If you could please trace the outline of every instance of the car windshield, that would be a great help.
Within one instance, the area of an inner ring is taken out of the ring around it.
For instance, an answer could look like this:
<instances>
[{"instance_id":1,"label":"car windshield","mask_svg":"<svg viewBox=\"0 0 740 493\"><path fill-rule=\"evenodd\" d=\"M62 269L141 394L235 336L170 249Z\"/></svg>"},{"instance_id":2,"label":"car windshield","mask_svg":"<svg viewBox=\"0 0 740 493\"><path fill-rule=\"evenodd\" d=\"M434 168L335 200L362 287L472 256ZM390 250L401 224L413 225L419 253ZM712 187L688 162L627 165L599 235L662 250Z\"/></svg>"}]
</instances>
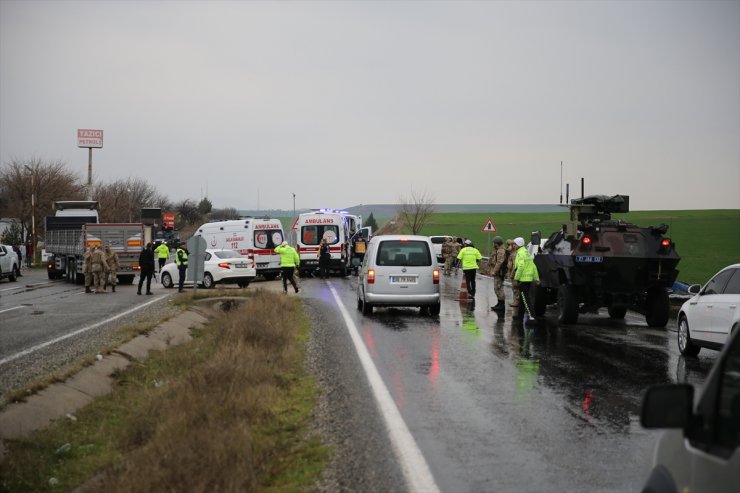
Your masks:
<instances>
[{"instance_id":1,"label":"car windshield","mask_svg":"<svg viewBox=\"0 0 740 493\"><path fill-rule=\"evenodd\" d=\"M224 250L215 252L214 253L215 256L221 259L234 258L238 258L243 256L238 253L238 252L231 250Z\"/></svg>"},{"instance_id":2,"label":"car windshield","mask_svg":"<svg viewBox=\"0 0 740 493\"><path fill-rule=\"evenodd\" d=\"M431 237L431 242L434 244L442 244L445 242L446 238L447 237L436 236L438 237Z\"/></svg>"},{"instance_id":3,"label":"car windshield","mask_svg":"<svg viewBox=\"0 0 740 493\"><path fill-rule=\"evenodd\" d=\"M431 266L432 264L428 243L424 241L387 240L380 243L378 250L377 264L383 266Z\"/></svg>"}]
</instances>

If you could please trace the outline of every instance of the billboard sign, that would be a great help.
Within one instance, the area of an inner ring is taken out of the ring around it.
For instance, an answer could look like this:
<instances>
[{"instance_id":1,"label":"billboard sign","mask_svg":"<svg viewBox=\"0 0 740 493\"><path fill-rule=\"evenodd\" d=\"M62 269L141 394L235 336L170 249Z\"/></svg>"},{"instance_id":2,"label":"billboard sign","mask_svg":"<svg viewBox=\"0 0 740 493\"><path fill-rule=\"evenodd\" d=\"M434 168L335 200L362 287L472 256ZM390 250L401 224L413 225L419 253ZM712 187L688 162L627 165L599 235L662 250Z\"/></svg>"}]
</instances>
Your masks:
<instances>
[{"instance_id":1,"label":"billboard sign","mask_svg":"<svg viewBox=\"0 0 740 493\"><path fill-rule=\"evenodd\" d=\"M103 130L89 129L77 129L77 137L78 147L83 148L103 148Z\"/></svg>"},{"instance_id":2,"label":"billboard sign","mask_svg":"<svg viewBox=\"0 0 740 493\"><path fill-rule=\"evenodd\" d=\"M175 213L167 212L162 213L163 227L169 229L173 229L175 226Z\"/></svg>"}]
</instances>

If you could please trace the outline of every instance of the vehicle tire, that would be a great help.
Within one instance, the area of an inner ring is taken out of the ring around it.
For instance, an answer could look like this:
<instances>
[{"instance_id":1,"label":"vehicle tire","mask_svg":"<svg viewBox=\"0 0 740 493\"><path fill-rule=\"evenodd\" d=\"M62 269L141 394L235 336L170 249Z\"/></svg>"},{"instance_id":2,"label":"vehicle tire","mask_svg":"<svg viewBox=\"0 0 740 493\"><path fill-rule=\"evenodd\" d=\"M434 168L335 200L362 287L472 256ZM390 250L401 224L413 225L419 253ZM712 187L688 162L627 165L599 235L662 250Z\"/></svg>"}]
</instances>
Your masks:
<instances>
[{"instance_id":1,"label":"vehicle tire","mask_svg":"<svg viewBox=\"0 0 740 493\"><path fill-rule=\"evenodd\" d=\"M560 285L558 289L557 300L558 298L558 322L565 324L573 324L577 322L578 316L578 301L575 293L572 287L568 285Z\"/></svg>"},{"instance_id":2,"label":"vehicle tire","mask_svg":"<svg viewBox=\"0 0 740 493\"><path fill-rule=\"evenodd\" d=\"M163 287L169 289L174 287L173 281L171 276L170 274L165 272L161 274L161 280Z\"/></svg>"},{"instance_id":3,"label":"vehicle tire","mask_svg":"<svg viewBox=\"0 0 740 493\"><path fill-rule=\"evenodd\" d=\"M368 302L363 300L362 303L362 311L363 315L371 315L373 311L373 306L369 303Z\"/></svg>"},{"instance_id":4,"label":"vehicle tire","mask_svg":"<svg viewBox=\"0 0 740 493\"><path fill-rule=\"evenodd\" d=\"M363 303L358 293L357 302L357 307L358 311L362 311Z\"/></svg>"},{"instance_id":5,"label":"vehicle tire","mask_svg":"<svg viewBox=\"0 0 740 493\"><path fill-rule=\"evenodd\" d=\"M14 282L17 280L17 276L16 269L13 267L11 267L10 274L9 272L8 278L10 282Z\"/></svg>"},{"instance_id":6,"label":"vehicle tire","mask_svg":"<svg viewBox=\"0 0 740 493\"><path fill-rule=\"evenodd\" d=\"M127 275L123 276L118 276L118 283L120 284L129 285L133 284L135 277L134 275Z\"/></svg>"},{"instance_id":7,"label":"vehicle tire","mask_svg":"<svg viewBox=\"0 0 740 493\"><path fill-rule=\"evenodd\" d=\"M240 281L236 284L241 288L247 288L249 285L251 281L249 280L245 280L247 281Z\"/></svg>"},{"instance_id":8,"label":"vehicle tire","mask_svg":"<svg viewBox=\"0 0 740 493\"><path fill-rule=\"evenodd\" d=\"M51 270L47 270L47 273L48 279L53 280L58 278L56 273L55 273Z\"/></svg>"},{"instance_id":9,"label":"vehicle tire","mask_svg":"<svg viewBox=\"0 0 740 493\"><path fill-rule=\"evenodd\" d=\"M681 315L679 321L677 334L678 346L680 353L685 356L697 356L701 348L701 347L692 342L690 335L690 331L688 322L685 316Z\"/></svg>"},{"instance_id":10,"label":"vehicle tire","mask_svg":"<svg viewBox=\"0 0 740 493\"><path fill-rule=\"evenodd\" d=\"M203 280L203 284L204 288L208 289L212 289L215 287L215 283L213 278L211 274L207 272L204 275Z\"/></svg>"},{"instance_id":11,"label":"vehicle tire","mask_svg":"<svg viewBox=\"0 0 740 493\"><path fill-rule=\"evenodd\" d=\"M649 327L663 327L668 323L670 307L668 294L666 289L662 287L656 287L648 290L647 295L645 317Z\"/></svg>"},{"instance_id":12,"label":"vehicle tire","mask_svg":"<svg viewBox=\"0 0 740 493\"><path fill-rule=\"evenodd\" d=\"M544 315L546 310L547 304L548 293L547 288L535 284L532 291L533 293L533 308L535 317L540 317Z\"/></svg>"},{"instance_id":13,"label":"vehicle tire","mask_svg":"<svg viewBox=\"0 0 740 493\"><path fill-rule=\"evenodd\" d=\"M437 304L429 305L428 310L429 308L429 314L432 316L436 316L440 314L441 308L441 303L435 303Z\"/></svg>"},{"instance_id":14,"label":"vehicle tire","mask_svg":"<svg viewBox=\"0 0 740 493\"><path fill-rule=\"evenodd\" d=\"M608 313L611 319L624 319L626 314L627 308L624 306L608 306Z\"/></svg>"},{"instance_id":15,"label":"vehicle tire","mask_svg":"<svg viewBox=\"0 0 740 493\"><path fill-rule=\"evenodd\" d=\"M276 273L265 273L261 275L265 280L270 281L271 281L277 278L278 274Z\"/></svg>"},{"instance_id":16,"label":"vehicle tire","mask_svg":"<svg viewBox=\"0 0 740 493\"><path fill-rule=\"evenodd\" d=\"M348 268L346 267L342 267L340 270L340 276L343 277L347 277L348 273Z\"/></svg>"}]
</instances>

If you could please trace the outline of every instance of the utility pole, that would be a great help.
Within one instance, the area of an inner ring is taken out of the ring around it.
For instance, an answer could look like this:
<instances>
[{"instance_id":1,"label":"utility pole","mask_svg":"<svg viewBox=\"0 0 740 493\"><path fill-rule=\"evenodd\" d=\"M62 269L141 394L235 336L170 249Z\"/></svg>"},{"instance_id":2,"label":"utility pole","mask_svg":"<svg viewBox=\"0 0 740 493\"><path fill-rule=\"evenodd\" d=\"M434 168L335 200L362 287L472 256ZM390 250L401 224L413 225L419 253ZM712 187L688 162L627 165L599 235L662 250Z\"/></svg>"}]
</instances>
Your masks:
<instances>
[{"instance_id":1,"label":"utility pole","mask_svg":"<svg viewBox=\"0 0 740 493\"><path fill-rule=\"evenodd\" d=\"M32 239L31 243L32 251L32 258L31 265L35 267L36 245L36 239L35 216L35 172L32 168L27 165L23 165L29 172L31 176L31 200L32 218L31 216L32 224ZM28 252L25 253L28 255Z\"/></svg>"},{"instance_id":2,"label":"utility pole","mask_svg":"<svg viewBox=\"0 0 740 493\"><path fill-rule=\"evenodd\" d=\"M293 200L293 219L295 223L296 217L296 211L295 202L296 194L292 192ZM297 233L292 229L291 228L291 233L294 245L297 245Z\"/></svg>"}]
</instances>

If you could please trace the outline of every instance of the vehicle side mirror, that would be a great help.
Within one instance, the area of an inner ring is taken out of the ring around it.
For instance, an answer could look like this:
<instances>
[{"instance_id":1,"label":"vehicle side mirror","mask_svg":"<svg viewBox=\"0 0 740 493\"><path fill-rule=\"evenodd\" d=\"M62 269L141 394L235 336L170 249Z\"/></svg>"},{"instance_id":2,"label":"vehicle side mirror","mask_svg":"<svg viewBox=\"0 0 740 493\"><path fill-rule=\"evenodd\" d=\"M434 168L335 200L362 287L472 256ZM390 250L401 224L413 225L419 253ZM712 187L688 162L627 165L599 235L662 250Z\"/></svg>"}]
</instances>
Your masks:
<instances>
[{"instance_id":1,"label":"vehicle side mirror","mask_svg":"<svg viewBox=\"0 0 740 493\"><path fill-rule=\"evenodd\" d=\"M694 390L693 386L686 384L667 384L649 387L643 399L641 417L641 425L646 428L678 428L687 429L692 422L693 418L692 407L693 409Z\"/></svg>"},{"instance_id":2,"label":"vehicle side mirror","mask_svg":"<svg viewBox=\"0 0 740 493\"><path fill-rule=\"evenodd\" d=\"M699 284L694 284L690 286L689 286L688 290L687 290L689 294L698 294L701 290L701 285Z\"/></svg>"},{"instance_id":3,"label":"vehicle side mirror","mask_svg":"<svg viewBox=\"0 0 740 493\"><path fill-rule=\"evenodd\" d=\"M540 245L541 241L541 233L540 231L536 231L531 233L531 244L534 245Z\"/></svg>"}]
</instances>

